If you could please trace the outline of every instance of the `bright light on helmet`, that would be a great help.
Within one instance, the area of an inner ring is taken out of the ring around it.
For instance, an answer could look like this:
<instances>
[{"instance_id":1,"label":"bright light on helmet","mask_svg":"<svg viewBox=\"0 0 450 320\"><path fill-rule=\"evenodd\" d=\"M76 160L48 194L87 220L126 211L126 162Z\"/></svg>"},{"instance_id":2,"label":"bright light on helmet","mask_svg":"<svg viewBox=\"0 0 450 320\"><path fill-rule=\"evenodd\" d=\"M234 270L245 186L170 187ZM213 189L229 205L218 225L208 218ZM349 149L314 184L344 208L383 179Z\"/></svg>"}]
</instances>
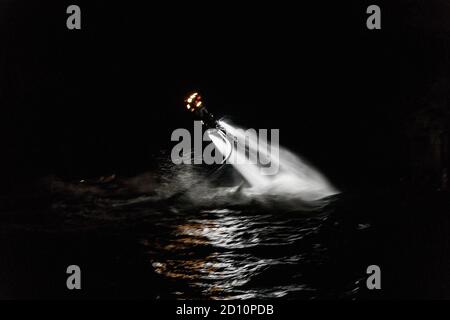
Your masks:
<instances>
[{"instance_id":1,"label":"bright light on helmet","mask_svg":"<svg viewBox=\"0 0 450 320\"><path fill-rule=\"evenodd\" d=\"M185 100L186 104L186 108L192 112L202 107L202 103L201 96L196 92L195 92L188 96L189 97Z\"/></svg>"}]
</instances>

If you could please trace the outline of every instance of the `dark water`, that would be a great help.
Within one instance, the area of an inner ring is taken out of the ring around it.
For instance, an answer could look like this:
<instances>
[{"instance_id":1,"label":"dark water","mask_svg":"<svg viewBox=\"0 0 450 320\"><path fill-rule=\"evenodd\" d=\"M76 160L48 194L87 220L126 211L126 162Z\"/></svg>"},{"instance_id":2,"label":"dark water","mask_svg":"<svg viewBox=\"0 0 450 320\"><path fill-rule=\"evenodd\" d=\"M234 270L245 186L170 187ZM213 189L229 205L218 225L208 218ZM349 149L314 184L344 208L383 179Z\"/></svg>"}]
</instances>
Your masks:
<instances>
[{"instance_id":1,"label":"dark water","mask_svg":"<svg viewBox=\"0 0 450 320\"><path fill-rule=\"evenodd\" d=\"M155 223L162 228L168 225L174 226L158 237L149 236L142 239L142 243L148 251L153 267L157 273L173 281L180 281L185 287L171 293L176 297L184 298L201 297L234 299L314 296L317 289L314 284L309 282L304 273L315 264L326 263L326 249L319 242L311 243L309 248L305 248L303 241L318 232L321 225L326 218L325 214L313 218L301 217L295 214L277 216L273 214L245 212L241 210L217 209L215 210L204 210L186 215L162 219Z\"/></svg>"},{"instance_id":2,"label":"dark water","mask_svg":"<svg viewBox=\"0 0 450 320\"><path fill-rule=\"evenodd\" d=\"M185 210L163 206L156 209L147 203L129 208L116 208L96 216L89 217L90 213L83 214L82 219L101 219L102 224L107 220L121 225L125 233L132 233L135 238L134 246L146 258L145 267L156 274L162 282L161 292L156 291L155 298L201 298L224 299L269 298L311 298L320 297L328 293L322 291L324 278L320 270L333 262L328 242L321 235L327 227L334 228L338 226L328 226L329 212L325 209L315 212L275 212L262 209L255 210L255 205L235 208L202 208ZM358 289L357 278L352 278L340 288L339 296L347 296L356 293ZM72 219L81 219L77 214Z\"/></svg>"},{"instance_id":3,"label":"dark water","mask_svg":"<svg viewBox=\"0 0 450 320\"><path fill-rule=\"evenodd\" d=\"M197 188L190 195L170 196L153 187L166 184L147 176L131 181L69 183L57 180L51 182L51 198L39 197L16 202L13 209L6 210L1 214L0 247L3 257L0 262L0 298L137 298L160 299L246 299L250 298L315 299L448 298L450 279L448 270L450 242L447 233L450 222L446 214L420 219L421 206L412 209L396 207L391 200L376 195L379 204L354 199L345 194L334 197L316 211L294 210L277 202L244 201L236 192L220 197L226 189L211 189L206 202ZM383 290L378 293L365 289L366 267L372 264L380 265L383 271ZM69 264L77 264L82 268L83 290L71 293L65 288L66 269ZM136 190L136 186L142 186L142 178L152 190ZM174 185L167 185L165 190L174 190ZM388 203L391 210L381 211Z\"/></svg>"},{"instance_id":4,"label":"dark water","mask_svg":"<svg viewBox=\"0 0 450 320\"><path fill-rule=\"evenodd\" d=\"M68 295L63 291L64 265L78 264L86 274L86 291L80 296L95 297L139 297L157 299L189 299L193 298L224 299L269 298L313 298L323 296L320 269L331 262L328 243L324 242L320 235L328 220L333 204L314 212L278 210L253 202L230 207L222 204L211 208L212 203L186 206L181 203L187 199L156 199L152 197L125 197L120 193L105 189L109 183L94 188L76 185L77 191L67 188L59 194L59 199L52 199L52 211L37 218L25 216L21 222L14 217L4 226L3 235L14 243L14 252L9 252L11 268L3 272L4 278L19 277L18 270L14 265L33 267L21 273L32 272L29 276L32 280L12 289L14 295L29 297L42 290L45 296ZM348 295L347 290L357 291L357 278L352 278L346 283L339 295ZM44 275L43 279L53 279L49 281L40 282L39 273Z\"/></svg>"}]
</instances>

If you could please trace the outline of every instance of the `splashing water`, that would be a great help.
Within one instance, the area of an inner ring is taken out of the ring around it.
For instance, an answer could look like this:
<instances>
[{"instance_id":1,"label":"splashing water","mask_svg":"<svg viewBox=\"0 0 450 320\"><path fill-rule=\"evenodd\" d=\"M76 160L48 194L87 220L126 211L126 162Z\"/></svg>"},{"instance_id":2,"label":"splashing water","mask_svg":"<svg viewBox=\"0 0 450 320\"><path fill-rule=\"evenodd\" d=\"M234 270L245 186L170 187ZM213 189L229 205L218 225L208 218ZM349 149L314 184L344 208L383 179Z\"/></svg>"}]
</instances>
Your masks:
<instances>
[{"instance_id":1,"label":"splashing water","mask_svg":"<svg viewBox=\"0 0 450 320\"><path fill-rule=\"evenodd\" d=\"M327 180L320 172L297 156L283 148L278 146L270 145L254 136L246 135L244 131L223 121L218 122L226 132L227 136L223 135L219 130L213 130L208 133L209 137L221 154L228 157L234 157L232 164L236 170L240 173L250 186L242 190L247 196L274 196L290 198L296 198L305 202L310 202L317 201L326 197L340 193ZM263 157L270 160L270 163L278 168L278 172L272 175L264 175L261 171L261 165L256 163L250 163L246 161L251 155L256 156ZM249 143L243 148L238 144L246 141Z\"/></svg>"}]
</instances>

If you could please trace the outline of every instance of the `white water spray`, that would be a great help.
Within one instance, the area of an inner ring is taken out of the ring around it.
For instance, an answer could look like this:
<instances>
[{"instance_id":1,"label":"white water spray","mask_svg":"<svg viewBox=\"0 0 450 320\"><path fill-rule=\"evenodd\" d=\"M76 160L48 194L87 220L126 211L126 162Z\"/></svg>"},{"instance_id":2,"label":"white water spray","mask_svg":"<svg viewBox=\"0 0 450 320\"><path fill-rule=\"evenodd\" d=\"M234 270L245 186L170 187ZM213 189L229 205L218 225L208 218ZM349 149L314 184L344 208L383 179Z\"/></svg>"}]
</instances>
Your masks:
<instances>
[{"instance_id":1,"label":"white water spray","mask_svg":"<svg viewBox=\"0 0 450 320\"><path fill-rule=\"evenodd\" d=\"M223 121L218 122L226 132L228 137L222 134L217 130L209 132L209 137L221 154L229 157L230 151L235 160L232 164L236 170L240 173L250 186L242 190L246 195L253 196L273 196L295 198L307 202L313 202L335 194L339 193L327 180L320 172L292 153L283 148L276 146L270 146L255 137L245 136L244 131L229 124ZM257 154L268 159L279 168L278 173L271 175L262 175L259 164L252 164L245 160L247 159L245 148L236 147L232 140L229 136L237 138L237 141L248 141L247 149L248 155Z\"/></svg>"}]
</instances>

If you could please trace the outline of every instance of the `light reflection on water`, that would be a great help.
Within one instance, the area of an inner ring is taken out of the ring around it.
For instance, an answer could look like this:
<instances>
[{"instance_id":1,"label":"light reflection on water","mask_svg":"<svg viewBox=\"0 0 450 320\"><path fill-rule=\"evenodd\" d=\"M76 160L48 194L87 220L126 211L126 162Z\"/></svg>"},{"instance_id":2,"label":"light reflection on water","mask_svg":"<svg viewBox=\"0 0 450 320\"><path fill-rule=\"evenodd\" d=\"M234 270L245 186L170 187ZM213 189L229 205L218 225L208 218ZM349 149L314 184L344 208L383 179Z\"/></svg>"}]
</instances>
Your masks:
<instances>
[{"instance_id":1,"label":"light reflection on water","mask_svg":"<svg viewBox=\"0 0 450 320\"><path fill-rule=\"evenodd\" d=\"M192 216L176 226L168 239L159 239L157 245L158 250L150 253L152 260L152 266L157 273L168 279L182 281L190 288L196 288L201 292L201 296L215 299L281 297L295 291L313 291L305 283L285 279L286 274L273 272L279 270L286 270L294 278L301 278L301 273L297 268L306 258L291 248L305 236L316 232L320 224L321 218L309 218L299 217L297 221L277 219L272 215L246 215L239 211L225 210L210 211L200 212L197 217ZM176 292L181 296L185 296L184 292ZM155 249L154 243L147 243ZM286 282L283 286L275 284Z\"/></svg>"},{"instance_id":2,"label":"light reflection on water","mask_svg":"<svg viewBox=\"0 0 450 320\"><path fill-rule=\"evenodd\" d=\"M359 264L354 264L352 254L361 255L360 245L356 240L371 232L372 227L365 220L343 219L345 211L337 215L335 210L343 210L338 197L327 199L312 208L291 199L268 197L244 197L234 189L232 193L225 191L231 188L212 188L200 182L208 180L188 174L164 187L156 188L155 194L135 197L136 194L120 187L93 192L92 186L62 185L59 198L52 206L59 218L54 220L56 229L62 221L67 229L94 233L94 243L105 247L105 256L98 259L114 259L112 263L108 260L107 264L115 267L123 276L122 282L114 284L118 292L130 290L132 295L161 299L242 299L251 298L266 299L282 297L289 299L324 299L355 296L361 283L354 281L361 278L360 270L365 270L366 258L363 254ZM200 184L201 188L190 188L187 194L185 190L186 185ZM170 165L169 170L176 177L181 177ZM97 255L93 255L88 261L97 259ZM181 191L174 186L181 185ZM138 181L140 187L144 182Z\"/></svg>"}]
</instances>

